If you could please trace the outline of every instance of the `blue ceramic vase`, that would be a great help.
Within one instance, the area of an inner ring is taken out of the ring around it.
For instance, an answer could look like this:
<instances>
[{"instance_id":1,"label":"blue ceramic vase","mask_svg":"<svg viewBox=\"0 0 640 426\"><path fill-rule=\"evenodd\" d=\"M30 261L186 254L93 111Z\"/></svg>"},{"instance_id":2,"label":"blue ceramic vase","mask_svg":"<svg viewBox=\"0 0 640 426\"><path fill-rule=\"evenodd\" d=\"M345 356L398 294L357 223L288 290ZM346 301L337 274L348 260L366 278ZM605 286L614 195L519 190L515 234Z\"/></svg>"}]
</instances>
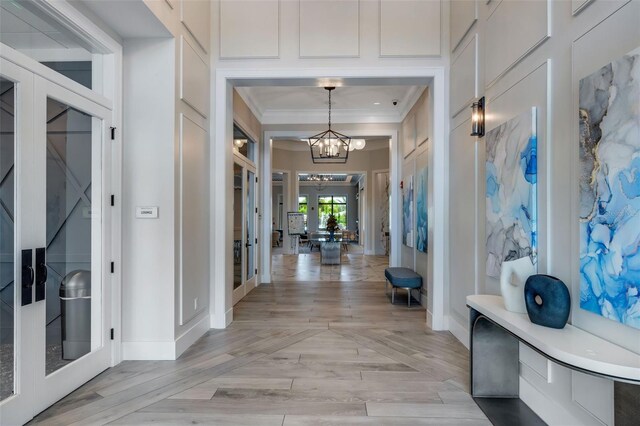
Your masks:
<instances>
[{"instance_id":1,"label":"blue ceramic vase","mask_svg":"<svg viewBox=\"0 0 640 426\"><path fill-rule=\"evenodd\" d=\"M562 329L566 324L568 320L571 306L570 294L566 285L560 279L547 275L536 274L529 277L525 284L524 290L526 307L529 318L532 323L551 328Z\"/></svg>"}]
</instances>

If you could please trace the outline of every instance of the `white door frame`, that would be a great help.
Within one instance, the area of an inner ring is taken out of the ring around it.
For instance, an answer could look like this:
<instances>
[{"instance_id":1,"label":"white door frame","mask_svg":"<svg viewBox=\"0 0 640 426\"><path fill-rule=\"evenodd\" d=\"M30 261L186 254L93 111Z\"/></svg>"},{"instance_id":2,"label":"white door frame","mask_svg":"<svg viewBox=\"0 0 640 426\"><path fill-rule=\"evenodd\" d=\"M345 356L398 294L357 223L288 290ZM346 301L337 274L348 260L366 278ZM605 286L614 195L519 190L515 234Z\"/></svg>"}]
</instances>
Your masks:
<instances>
[{"instance_id":1,"label":"white door frame","mask_svg":"<svg viewBox=\"0 0 640 426\"><path fill-rule=\"evenodd\" d=\"M98 197L93 193L91 211L98 211L101 219L92 223L92 253L99 251L99 257L92 256L91 269L101 279L96 283L101 289L100 297L92 297L92 335L91 352L54 372L46 375L46 301L34 302L26 306L15 303L15 375L15 395L0 402L0 409L3 413L0 422L19 423L26 421L112 365L112 345L108 330L111 326L112 302L112 277L107 272L110 259L113 210L106 205L107 194L111 193L111 148L108 136L112 111L94 100L93 92L82 95L57 83L62 76L49 80L5 58L0 56L1 73L7 78L17 80L16 91L15 168L15 211L20 220L15 223L15 295L20 289L20 254L22 250L46 247L47 103L49 97L99 119L92 124L92 189L100 188Z\"/></svg>"},{"instance_id":2,"label":"white door frame","mask_svg":"<svg viewBox=\"0 0 640 426\"><path fill-rule=\"evenodd\" d=\"M211 198L211 249L216 255L211 264L211 327L224 329L233 319L231 296L226 288L232 277L232 223L232 213L228 202L215 204L214 200L229 200L228 184L232 176L233 86L277 85L279 81L297 80L308 85L315 81L334 77L346 80L398 78L417 79L433 79L434 188L434 224L433 247L434 251L432 328L437 331L448 327L445 291L448 287L447 239L448 219L446 215L448 183L447 167L448 161L448 125L445 94L446 86L446 71L444 67L324 68L282 68L266 69L226 68L211 69L214 81L215 119L211 121L211 130L216 148L211 150L211 181L217 183ZM261 206L268 205L271 199L271 152L270 133L264 132L265 148L261 157L260 178L262 182ZM397 133L392 138L391 166L392 182L398 183L402 166ZM269 236L271 224L271 208L263 210L260 239ZM268 279L270 272L269 250L262 250L262 279ZM392 252L397 254L399 233L394 231L392 235ZM393 202L392 213L399 211L400 202L398 198ZM399 216L396 212L393 216L393 229L397 229ZM391 259L392 264L398 259Z\"/></svg>"},{"instance_id":3,"label":"white door frame","mask_svg":"<svg viewBox=\"0 0 640 426\"><path fill-rule=\"evenodd\" d=\"M112 174L111 188L116 201L113 209L111 258L116 266L112 279L112 303L111 322L115 331L112 343L111 365L115 366L122 361L121 316L122 268L117 266L122 265L122 203L122 148L121 129L123 120L122 99L123 80L122 71L123 62L121 41L115 39L98 25L66 1L50 0L36 0L35 4L45 13L51 16L73 32L98 51L103 52L93 73L93 80L96 85L95 90L88 89L21 53L3 45L0 51L0 56L24 68L73 92L93 100L112 110L111 125L116 128L115 137L111 142Z\"/></svg>"}]
</instances>

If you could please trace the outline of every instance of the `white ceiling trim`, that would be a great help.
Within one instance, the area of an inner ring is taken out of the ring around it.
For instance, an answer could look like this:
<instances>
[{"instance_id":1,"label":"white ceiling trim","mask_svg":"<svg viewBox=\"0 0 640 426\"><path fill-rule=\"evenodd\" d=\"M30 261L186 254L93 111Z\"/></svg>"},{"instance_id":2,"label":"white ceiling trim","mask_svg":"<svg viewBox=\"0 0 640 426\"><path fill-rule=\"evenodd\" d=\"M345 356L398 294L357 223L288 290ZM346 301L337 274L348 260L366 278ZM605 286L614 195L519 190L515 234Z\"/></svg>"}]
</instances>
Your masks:
<instances>
[{"instance_id":1,"label":"white ceiling trim","mask_svg":"<svg viewBox=\"0 0 640 426\"><path fill-rule=\"evenodd\" d=\"M247 87L236 87L237 92L260 123L264 125L291 124L326 124L328 120L328 111L323 109L301 109L263 110L254 99ZM416 86L411 88L400 102L402 109L389 109L373 112L369 109L356 109L348 110L332 109L332 122L340 124L387 123L399 123L403 121L422 93L425 87Z\"/></svg>"},{"instance_id":2,"label":"white ceiling trim","mask_svg":"<svg viewBox=\"0 0 640 426\"><path fill-rule=\"evenodd\" d=\"M289 109L287 110L268 110L262 113L261 123L266 125L275 124L322 124L326 125L328 121L328 111L316 109ZM340 124L361 123L400 123L404 117L401 113L393 111L372 113L371 110L338 110L332 109L332 123Z\"/></svg>"},{"instance_id":3,"label":"white ceiling trim","mask_svg":"<svg viewBox=\"0 0 640 426\"><path fill-rule=\"evenodd\" d=\"M259 122L262 124L266 124L263 120L263 111L257 104L254 99L251 95L247 87L235 87L235 89L239 95L243 100Z\"/></svg>"},{"instance_id":4,"label":"white ceiling trim","mask_svg":"<svg viewBox=\"0 0 640 426\"><path fill-rule=\"evenodd\" d=\"M398 122L402 122L418 100L421 95L425 89L420 87L414 87L409 91L408 91L405 97L402 101L403 109L401 113L398 115L402 116Z\"/></svg>"}]
</instances>

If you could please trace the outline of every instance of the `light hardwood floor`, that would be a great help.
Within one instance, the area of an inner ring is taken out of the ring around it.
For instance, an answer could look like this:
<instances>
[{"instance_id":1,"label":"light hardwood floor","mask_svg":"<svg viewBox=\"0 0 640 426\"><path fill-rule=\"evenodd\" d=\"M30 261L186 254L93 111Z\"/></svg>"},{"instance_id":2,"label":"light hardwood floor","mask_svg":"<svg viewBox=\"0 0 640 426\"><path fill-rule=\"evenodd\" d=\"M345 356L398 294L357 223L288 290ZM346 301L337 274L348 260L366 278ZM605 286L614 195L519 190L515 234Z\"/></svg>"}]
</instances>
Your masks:
<instances>
[{"instance_id":1,"label":"light hardwood floor","mask_svg":"<svg viewBox=\"0 0 640 426\"><path fill-rule=\"evenodd\" d=\"M287 425L490 425L487 419L468 394L468 351L449 333L432 331L425 326L425 311L420 307L408 308L400 293L395 305L391 305L384 291L384 282L360 281L342 282L320 281L316 282L284 282L259 286L234 308L234 322L227 330L211 330L177 361L127 361L103 373L34 419L33 424L109 424L130 425L151 424Z\"/></svg>"}]
</instances>

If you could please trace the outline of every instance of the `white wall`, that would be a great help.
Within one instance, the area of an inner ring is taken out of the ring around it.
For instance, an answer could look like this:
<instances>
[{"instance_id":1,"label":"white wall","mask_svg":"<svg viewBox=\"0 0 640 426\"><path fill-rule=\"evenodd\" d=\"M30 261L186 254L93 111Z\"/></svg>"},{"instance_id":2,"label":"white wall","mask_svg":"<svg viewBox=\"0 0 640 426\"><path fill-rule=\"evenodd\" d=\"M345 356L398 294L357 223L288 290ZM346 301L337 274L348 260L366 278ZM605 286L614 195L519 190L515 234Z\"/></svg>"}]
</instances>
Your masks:
<instances>
[{"instance_id":1,"label":"white wall","mask_svg":"<svg viewBox=\"0 0 640 426\"><path fill-rule=\"evenodd\" d=\"M403 154L402 179L407 190L410 176L413 180L413 223L412 246L401 244L401 262L403 266L414 270L423 277L423 285L419 298L427 309L427 323L431 325L431 317L433 310L433 252L432 248L433 203L433 176L434 171L432 154L433 150L433 129L430 122L433 109L430 104L432 100L429 94L429 88L425 90L413 106L401 124L401 150ZM418 172L427 166L427 185L428 248L427 253L420 252L416 246L417 220L417 202ZM393 186L392 191L403 192L398 182ZM402 204L402 195L398 199ZM415 293L413 297L419 297Z\"/></svg>"},{"instance_id":2,"label":"white wall","mask_svg":"<svg viewBox=\"0 0 640 426\"><path fill-rule=\"evenodd\" d=\"M210 3L205 1L173 2L174 9L166 2L145 1L148 7L166 27L171 36L166 38L146 38L127 39L124 43L124 86L125 100L124 123L123 212L123 359L175 359L209 328L209 237L209 103ZM139 206L158 206L159 219L136 219L134 210Z\"/></svg>"},{"instance_id":3,"label":"white wall","mask_svg":"<svg viewBox=\"0 0 640 426\"><path fill-rule=\"evenodd\" d=\"M147 342L165 346L173 342L174 266L174 254L175 241L173 231L175 194L165 188L172 188L174 179L173 158L175 124L174 120L158 120L157 116L172 117L174 98L171 90L159 91L158 87L174 87L175 71L172 67L161 66L172 59L175 48L175 39L140 39L127 40L124 44L124 102L124 128L123 179L123 239L123 285L122 304L123 326L122 335L124 359L128 359L127 348L138 342ZM142 221L135 219L135 205L146 206L159 206L159 219ZM151 75L148 71L148 65L156 70ZM152 297L155 303L146 303ZM154 152L153 156L147 155L150 151ZM156 93L152 98L148 93Z\"/></svg>"},{"instance_id":4,"label":"white wall","mask_svg":"<svg viewBox=\"0 0 640 426\"><path fill-rule=\"evenodd\" d=\"M498 282L485 276L484 232L485 214L485 140L470 137L470 101L476 97L487 96L487 131L534 106L538 108L538 195L539 273L546 273L559 277L572 289L573 306L571 320L572 324L640 353L640 332L579 310L578 269L577 212L572 205L577 196L577 182L572 180L571 169L577 158L577 86L580 78L617 57L640 45L640 1L516 1L478 1L452 1L450 26L452 51L451 68L450 200L451 224L449 234L451 263L449 317L451 331L462 341L468 344L468 310L465 306L465 295L476 293L499 293ZM521 353L521 397L549 424L612 424L612 382L574 373L523 349Z\"/></svg>"},{"instance_id":5,"label":"white wall","mask_svg":"<svg viewBox=\"0 0 640 426\"><path fill-rule=\"evenodd\" d=\"M213 21L215 26L213 48L217 60L216 67L233 67L256 64L262 67L296 66L309 67L330 67L335 65L349 67L384 66L396 66L401 63L417 66L428 64L442 65L441 56L447 57L446 46L446 25L441 25L441 16L447 16L447 3L439 0L408 0L400 2L393 0L256 0L238 1L234 0L214 0ZM343 28L339 31L318 31L318 25L330 19L332 28ZM409 24L407 20L416 20L416 24Z\"/></svg>"}]
</instances>

